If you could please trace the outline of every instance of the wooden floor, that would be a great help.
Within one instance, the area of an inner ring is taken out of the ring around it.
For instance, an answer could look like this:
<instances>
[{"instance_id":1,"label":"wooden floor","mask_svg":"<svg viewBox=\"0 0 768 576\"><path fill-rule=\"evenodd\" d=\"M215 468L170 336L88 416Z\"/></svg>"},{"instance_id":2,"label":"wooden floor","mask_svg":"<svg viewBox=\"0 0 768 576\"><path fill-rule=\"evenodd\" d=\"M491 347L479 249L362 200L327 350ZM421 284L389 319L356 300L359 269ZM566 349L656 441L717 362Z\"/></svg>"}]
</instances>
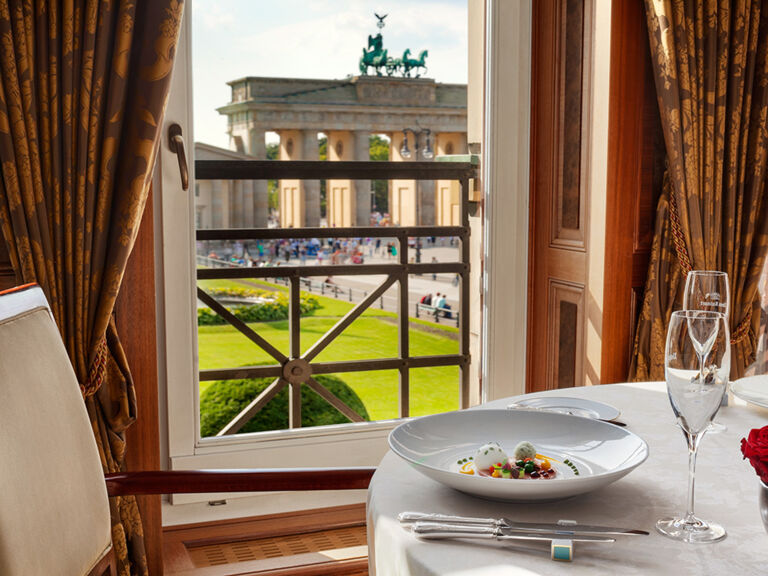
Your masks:
<instances>
[{"instance_id":1,"label":"wooden floor","mask_svg":"<svg viewBox=\"0 0 768 576\"><path fill-rule=\"evenodd\" d=\"M276 576L367 575L367 548L364 504L351 505L282 514L167 527L163 531L163 552L164 572L166 576L226 576L245 575Z\"/></svg>"}]
</instances>

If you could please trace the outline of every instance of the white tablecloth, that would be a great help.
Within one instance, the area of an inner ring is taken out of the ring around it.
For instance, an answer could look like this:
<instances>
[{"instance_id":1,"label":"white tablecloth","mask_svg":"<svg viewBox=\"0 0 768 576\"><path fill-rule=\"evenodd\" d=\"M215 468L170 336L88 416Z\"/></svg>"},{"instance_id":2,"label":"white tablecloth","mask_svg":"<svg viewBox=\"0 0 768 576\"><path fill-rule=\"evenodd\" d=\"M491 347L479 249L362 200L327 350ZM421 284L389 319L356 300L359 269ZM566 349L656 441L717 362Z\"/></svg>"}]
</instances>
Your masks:
<instances>
[{"instance_id":1,"label":"white tablecloth","mask_svg":"<svg viewBox=\"0 0 768 576\"><path fill-rule=\"evenodd\" d=\"M706 435L699 448L696 481L696 515L720 523L727 529L728 538L716 544L692 545L672 541L655 532L654 525L657 518L685 512L687 481L687 451L681 431L677 428L663 382L577 388L543 393L558 396L581 396L611 404L623 411L620 419L649 444L649 459L626 477L597 492L554 503L521 504L487 501L457 492L421 475L392 452L385 455L368 490L369 573L377 575L497 576L511 574L617 574L624 575L677 574L756 574L768 575L768 537L763 528L758 511L758 479L748 462L742 459L739 442L752 428L768 425L768 410L753 406L733 405L721 409L716 419L729 427L724 433ZM623 537L613 544L576 544L573 563L552 562L548 545L474 540L421 541L399 525L396 514L406 510L489 517L510 516L523 521L553 521L570 518L581 523L616 525L649 530L650 537ZM489 403L481 408L502 408L510 399Z\"/></svg>"}]
</instances>

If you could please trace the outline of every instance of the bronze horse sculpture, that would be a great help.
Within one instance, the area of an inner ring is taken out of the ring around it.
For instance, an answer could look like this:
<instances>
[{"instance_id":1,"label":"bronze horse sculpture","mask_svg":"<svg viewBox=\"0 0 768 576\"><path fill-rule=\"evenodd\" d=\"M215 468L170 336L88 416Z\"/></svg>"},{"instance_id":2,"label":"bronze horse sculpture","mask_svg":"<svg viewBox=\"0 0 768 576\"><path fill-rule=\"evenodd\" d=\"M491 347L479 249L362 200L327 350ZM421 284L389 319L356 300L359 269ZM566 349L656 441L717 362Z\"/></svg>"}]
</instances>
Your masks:
<instances>
[{"instance_id":1,"label":"bronze horse sculpture","mask_svg":"<svg viewBox=\"0 0 768 576\"><path fill-rule=\"evenodd\" d=\"M426 73L427 69L425 62L426 58L428 55L428 50L422 50L417 59L410 58L410 49L406 49L403 55L402 62L402 69L404 77L410 77L411 69L416 71L415 78L420 77L422 73L421 70L423 67L423 73Z\"/></svg>"},{"instance_id":2,"label":"bronze horse sculpture","mask_svg":"<svg viewBox=\"0 0 768 576\"><path fill-rule=\"evenodd\" d=\"M388 76L392 76L397 72L401 72L404 77L411 77L411 72L415 70L415 77L417 78L427 71L425 61L429 50L422 50L418 58L411 58L410 48L404 51L402 58L388 58L388 51L382 47L383 43L382 36L379 32L376 36L368 36L368 49L363 48L363 53L359 61L360 74L367 75L370 67L374 68L377 76L382 76L382 71L386 71Z\"/></svg>"}]
</instances>

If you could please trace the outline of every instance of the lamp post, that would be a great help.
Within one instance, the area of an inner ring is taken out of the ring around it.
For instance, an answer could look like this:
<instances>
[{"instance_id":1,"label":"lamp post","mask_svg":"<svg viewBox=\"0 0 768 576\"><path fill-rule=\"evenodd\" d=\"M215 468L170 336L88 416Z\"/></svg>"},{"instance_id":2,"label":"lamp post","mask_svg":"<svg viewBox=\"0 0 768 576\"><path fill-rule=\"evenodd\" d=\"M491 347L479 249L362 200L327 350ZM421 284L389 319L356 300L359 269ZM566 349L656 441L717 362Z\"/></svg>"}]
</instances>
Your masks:
<instances>
[{"instance_id":1,"label":"lamp post","mask_svg":"<svg viewBox=\"0 0 768 576\"><path fill-rule=\"evenodd\" d=\"M421 129L403 128L403 141L400 150L400 154L403 158L410 159L413 154L410 149L408 143L408 132L413 136L414 144L414 160L418 160L420 157L426 160L431 160L434 156L430 135L431 135L431 129ZM421 180L416 180L416 222L417 226L422 224L422 213ZM416 263L421 263L421 259L422 237L416 237ZM421 143L422 134L424 138L422 148Z\"/></svg>"}]
</instances>

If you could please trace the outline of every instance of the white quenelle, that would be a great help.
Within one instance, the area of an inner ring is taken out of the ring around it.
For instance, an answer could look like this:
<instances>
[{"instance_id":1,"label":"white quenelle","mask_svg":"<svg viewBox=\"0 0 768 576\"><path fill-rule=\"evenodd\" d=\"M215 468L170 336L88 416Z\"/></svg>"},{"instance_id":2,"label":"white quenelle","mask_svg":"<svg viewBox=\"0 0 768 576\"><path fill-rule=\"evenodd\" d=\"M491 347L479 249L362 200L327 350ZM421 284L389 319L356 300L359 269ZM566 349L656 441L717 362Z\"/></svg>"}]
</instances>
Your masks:
<instances>
[{"instance_id":1,"label":"white quenelle","mask_svg":"<svg viewBox=\"0 0 768 576\"><path fill-rule=\"evenodd\" d=\"M524 460L527 458L533 459L536 457L537 451L535 447L531 443L526 441L522 441L515 447L514 454L515 461Z\"/></svg>"},{"instance_id":2,"label":"white quenelle","mask_svg":"<svg viewBox=\"0 0 768 576\"><path fill-rule=\"evenodd\" d=\"M508 457L503 448L496 442L488 442L480 447L475 453L473 459L476 469L483 470L500 463L504 464L507 461Z\"/></svg>"}]
</instances>

